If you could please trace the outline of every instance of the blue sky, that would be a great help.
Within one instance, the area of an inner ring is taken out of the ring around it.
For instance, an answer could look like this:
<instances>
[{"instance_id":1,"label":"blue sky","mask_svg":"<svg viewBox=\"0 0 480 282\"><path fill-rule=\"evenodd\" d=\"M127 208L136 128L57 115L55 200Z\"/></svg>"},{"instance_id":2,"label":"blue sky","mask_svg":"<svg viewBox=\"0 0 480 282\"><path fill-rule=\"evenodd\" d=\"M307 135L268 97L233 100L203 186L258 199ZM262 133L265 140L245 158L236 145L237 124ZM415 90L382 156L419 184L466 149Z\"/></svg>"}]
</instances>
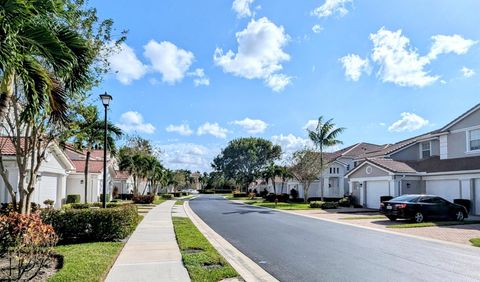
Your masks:
<instances>
[{"instance_id":1,"label":"blue sky","mask_svg":"<svg viewBox=\"0 0 480 282\"><path fill-rule=\"evenodd\" d=\"M321 115L333 119L337 125L348 128L340 137L345 146L362 141L381 144L394 142L438 128L479 102L480 36L478 13L480 1L389 1L321 0L317 1L269 0L225 0L221 1L175 0L154 1L92 0L90 4L97 8L100 16L113 18L117 29L129 29L128 39L119 52L110 58L112 72L95 92L107 91L114 97L109 118L129 133L136 133L151 140L163 150L162 162L170 168L188 168L194 170L209 170L211 160L229 140L244 136L263 137L281 145L287 153L308 144L305 128L309 121Z\"/></svg>"}]
</instances>

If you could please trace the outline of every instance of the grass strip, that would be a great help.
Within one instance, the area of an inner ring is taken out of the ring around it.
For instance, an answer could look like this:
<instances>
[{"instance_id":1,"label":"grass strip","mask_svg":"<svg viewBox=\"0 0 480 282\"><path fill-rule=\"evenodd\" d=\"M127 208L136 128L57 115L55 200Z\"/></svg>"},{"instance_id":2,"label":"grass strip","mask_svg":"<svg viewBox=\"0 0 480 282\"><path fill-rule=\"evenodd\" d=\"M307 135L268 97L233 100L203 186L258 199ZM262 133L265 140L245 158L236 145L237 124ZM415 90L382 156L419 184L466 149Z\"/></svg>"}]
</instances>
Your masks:
<instances>
[{"instance_id":1,"label":"grass strip","mask_svg":"<svg viewBox=\"0 0 480 282\"><path fill-rule=\"evenodd\" d=\"M94 282L103 281L114 263L124 244L121 242L97 242L93 243L77 244L57 246L54 251L63 256L64 263L62 268L47 280L50 282L70 281L83 282Z\"/></svg>"},{"instance_id":2,"label":"grass strip","mask_svg":"<svg viewBox=\"0 0 480 282\"><path fill-rule=\"evenodd\" d=\"M155 196L153 203L153 204L158 205L166 201L166 200L159 196Z\"/></svg>"},{"instance_id":3,"label":"grass strip","mask_svg":"<svg viewBox=\"0 0 480 282\"><path fill-rule=\"evenodd\" d=\"M226 278L236 277L240 276L219 253L215 249L188 218L173 217L173 222L177 241L181 251L183 262L193 282L200 281L219 281Z\"/></svg>"},{"instance_id":4,"label":"grass strip","mask_svg":"<svg viewBox=\"0 0 480 282\"><path fill-rule=\"evenodd\" d=\"M463 222L455 221L444 221L432 222L414 223L400 224L396 224L385 226L388 228L420 228L424 227L445 226L463 225L476 224L480 224L480 221L474 220L476 221L461 221Z\"/></svg>"},{"instance_id":5,"label":"grass strip","mask_svg":"<svg viewBox=\"0 0 480 282\"><path fill-rule=\"evenodd\" d=\"M177 200L175 203L175 205L183 205L184 204L184 200Z\"/></svg>"},{"instance_id":6,"label":"grass strip","mask_svg":"<svg viewBox=\"0 0 480 282\"><path fill-rule=\"evenodd\" d=\"M275 209L286 210L300 210L313 209L306 203L291 203L279 202L276 204L271 202L267 202L252 200L254 201L246 201L243 203L250 205Z\"/></svg>"},{"instance_id":7,"label":"grass strip","mask_svg":"<svg viewBox=\"0 0 480 282\"><path fill-rule=\"evenodd\" d=\"M476 238L473 238L469 240L472 244L472 245L476 247L480 247L480 237Z\"/></svg>"},{"instance_id":8,"label":"grass strip","mask_svg":"<svg viewBox=\"0 0 480 282\"><path fill-rule=\"evenodd\" d=\"M356 220L373 219L386 219L386 217L382 215L378 215L378 216L356 216L341 218L339 219L343 220Z\"/></svg>"}]
</instances>

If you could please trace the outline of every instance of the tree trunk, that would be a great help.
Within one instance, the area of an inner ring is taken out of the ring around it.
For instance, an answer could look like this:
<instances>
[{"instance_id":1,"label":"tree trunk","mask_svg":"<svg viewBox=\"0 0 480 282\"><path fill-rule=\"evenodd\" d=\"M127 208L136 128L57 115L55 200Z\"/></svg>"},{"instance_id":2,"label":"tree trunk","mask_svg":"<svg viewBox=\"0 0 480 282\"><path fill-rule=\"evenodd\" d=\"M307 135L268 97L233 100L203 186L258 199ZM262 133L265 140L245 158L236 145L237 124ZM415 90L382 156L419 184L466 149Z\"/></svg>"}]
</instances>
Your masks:
<instances>
[{"instance_id":1,"label":"tree trunk","mask_svg":"<svg viewBox=\"0 0 480 282\"><path fill-rule=\"evenodd\" d=\"M303 184L304 196L304 203L308 203L308 196L309 186L310 186L308 182L303 182L305 183L301 183Z\"/></svg>"},{"instance_id":2,"label":"tree trunk","mask_svg":"<svg viewBox=\"0 0 480 282\"><path fill-rule=\"evenodd\" d=\"M321 197L321 201L324 201L324 187L323 170L323 148L324 147L320 146L320 156L321 170L320 179Z\"/></svg>"},{"instance_id":3,"label":"tree trunk","mask_svg":"<svg viewBox=\"0 0 480 282\"><path fill-rule=\"evenodd\" d=\"M14 81L15 77L14 73L6 72L0 84L0 120L2 120L6 117L8 109L8 105L13 96L14 92Z\"/></svg>"},{"instance_id":4,"label":"tree trunk","mask_svg":"<svg viewBox=\"0 0 480 282\"><path fill-rule=\"evenodd\" d=\"M89 164L90 154L91 154L90 150L87 150L85 163L84 174L84 202L85 204L88 203L87 196L88 198L88 182Z\"/></svg>"}]
</instances>

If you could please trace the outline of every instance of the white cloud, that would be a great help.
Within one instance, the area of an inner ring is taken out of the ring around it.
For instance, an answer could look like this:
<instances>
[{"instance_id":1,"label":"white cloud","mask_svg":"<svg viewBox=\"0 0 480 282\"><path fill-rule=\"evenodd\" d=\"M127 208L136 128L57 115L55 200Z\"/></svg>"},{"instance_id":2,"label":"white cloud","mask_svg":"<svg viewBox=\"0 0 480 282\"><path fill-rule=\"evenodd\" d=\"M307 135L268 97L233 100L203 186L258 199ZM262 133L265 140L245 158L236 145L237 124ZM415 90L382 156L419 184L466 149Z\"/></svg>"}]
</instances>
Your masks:
<instances>
[{"instance_id":1,"label":"white cloud","mask_svg":"<svg viewBox=\"0 0 480 282\"><path fill-rule=\"evenodd\" d=\"M236 120L232 122L233 124L241 126L247 133L254 134L263 133L269 125L267 123L261 120L257 119L251 119L247 117L248 118L246 118L242 120Z\"/></svg>"},{"instance_id":2,"label":"white cloud","mask_svg":"<svg viewBox=\"0 0 480 282\"><path fill-rule=\"evenodd\" d=\"M391 82L401 86L416 86L421 87L429 85L437 80L440 76L430 76L423 68L430 63L428 58L419 56L416 50L410 47L410 41L407 37L403 36L401 29L394 32L388 30L383 27L376 33L369 35L374 45L372 56L372 60L380 65L378 75L383 82Z\"/></svg>"},{"instance_id":3,"label":"white cloud","mask_svg":"<svg viewBox=\"0 0 480 282\"><path fill-rule=\"evenodd\" d=\"M162 162L167 168L174 169L188 169L192 171L211 171L211 163L214 157L219 153L219 149L216 149L209 148L203 145L191 143L176 143L172 144L160 144L159 146L162 152Z\"/></svg>"},{"instance_id":4,"label":"white cloud","mask_svg":"<svg viewBox=\"0 0 480 282\"><path fill-rule=\"evenodd\" d=\"M167 127L166 126L166 131L169 132L174 132L184 136L189 136L193 134L193 130L191 130L188 124L186 124L174 125L172 124Z\"/></svg>"},{"instance_id":5,"label":"white cloud","mask_svg":"<svg viewBox=\"0 0 480 282\"><path fill-rule=\"evenodd\" d=\"M128 133L135 132L142 133L151 134L155 132L155 127L150 123L145 123L141 114L135 111L130 111L123 113L120 118L120 122L116 125L124 131Z\"/></svg>"},{"instance_id":6,"label":"white cloud","mask_svg":"<svg viewBox=\"0 0 480 282\"><path fill-rule=\"evenodd\" d=\"M121 43L119 47L118 52L113 53L108 57L108 61L113 72L115 73L116 77L121 83L126 85L131 84L132 81L137 80L143 77L147 71L147 67L138 59L133 49L125 43Z\"/></svg>"},{"instance_id":7,"label":"white cloud","mask_svg":"<svg viewBox=\"0 0 480 282\"><path fill-rule=\"evenodd\" d=\"M210 85L210 81L208 77L205 74L204 70L200 68L196 68L195 71L188 73L189 76L194 77L194 81L193 79L194 84L196 87L201 86L208 86Z\"/></svg>"},{"instance_id":8,"label":"white cloud","mask_svg":"<svg viewBox=\"0 0 480 282\"><path fill-rule=\"evenodd\" d=\"M302 149L306 147L312 147L313 145L311 141L311 140L304 138L298 137L292 134L285 135L281 134L280 135L276 135L271 137L272 144L273 143L281 146L283 151L284 155L289 155L294 152L298 150Z\"/></svg>"},{"instance_id":9,"label":"white cloud","mask_svg":"<svg viewBox=\"0 0 480 282\"><path fill-rule=\"evenodd\" d=\"M461 70L461 73L462 71L464 77L469 78L475 75L475 71L472 69L465 67L464 66Z\"/></svg>"},{"instance_id":10,"label":"white cloud","mask_svg":"<svg viewBox=\"0 0 480 282\"><path fill-rule=\"evenodd\" d=\"M316 8L312 11L312 14L320 18L325 17L329 17L333 15L337 15L341 17L345 16L348 12L346 5L353 2L353 0L326 0L324 4Z\"/></svg>"},{"instance_id":11,"label":"white cloud","mask_svg":"<svg viewBox=\"0 0 480 282\"><path fill-rule=\"evenodd\" d=\"M234 0L233 4L232 5L232 9L237 13L237 17L239 18L248 17L252 16L253 14L250 7L254 0Z\"/></svg>"},{"instance_id":12,"label":"white cloud","mask_svg":"<svg viewBox=\"0 0 480 282\"><path fill-rule=\"evenodd\" d=\"M345 69L345 76L350 79L354 81L358 81L360 78L363 72L370 74L371 68L370 70L369 62L368 58L363 59L359 56L355 54L350 54L348 55L343 57L339 59L342 64L343 64L343 68Z\"/></svg>"},{"instance_id":13,"label":"white cloud","mask_svg":"<svg viewBox=\"0 0 480 282\"><path fill-rule=\"evenodd\" d=\"M284 68L281 63L290 59L290 55L284 52L283 47L287 44L289 37L285 32L283 26L277 26L267 18L264 17L258 20L252 19L245 29L236 33L238 47L237 54L230 50L225 53L222 49L218 48L215 50L214 59L215 64L221 67L225 72L234 74L234 75L248 79L263 79L267 85L275 91L280 91L291 82L291 78L283 74L278 73Z\"/></svg>"},{"instance_id":14,"label":"white cloud","mask_svg":"<svg viewBox=\"0 0 480 282\"><path fill-rule=\"evenodd\" d=\"M396 121L387 128L391 132L395 132L414 131L419 129L429 124L429 121L413 113L406 112L402 112L404 113L401 113L401 119L400 119Z\"/></svg>"},{"instance_id":15,"label":"white cloud","mask_svg":"<svg viewBox=\"0 0 480 282\"><path fill-rule=\"evenodd\" d=\"M212 123L206 122L197 129L197 134L200 135L204 135L209 134L218 138L226 138L228 131L227 129L220 127L218 123Z\"/></svg>"},{"instance_id":16,"label":"white cloud","mask_svg":"<svg viewBox=\"0 0 480 282\"><path fill-rule=\"evenodd\" d=\"M469 40L471 39L466 39L459 35L456 34L451 36L443 35L436 35L432 36L433 44L428 55L427 55L430 60L436 59L438 55L442 54L453 53L459 55L466 54L471 47L477 43L477 41Z\"/></svg>"},{"instance_id":17,"label":"white cloud","mask_svg":"<svg viewBox=\"0 0 480 282\"><path fill-rule=\"evenodd\" d=\"M316 129L318 122L318 120L312 119L313 120L308 120L306 124L303 127L304 130L311 130L311 131Z\"/></svg>"},{"instance_id":18,"label":"white cloud","mask_svg":"<svg viewBox=\"0 0 480 282\"><path fill-rule=\"evenodd\" d=\"M162 73L162 81L171 84L181 81L190 67L194 60L194 56L192 52L181 49L172 43L167 41L163 41L159 43L154 40L150 40L144 47L144 56L149 59L152 65L152 70Z\"/></svg>"},{"instance_id":19,"label":"white cloud","mask_svg":"<svg viewBox=\"0 0 480 282\"><path fill-rule=\"evenodd\" d=\"M315 33L319 33L324 29L318 24L314 24L316 25L312 26L312 31Z\"/></svg>"}]
</instances>

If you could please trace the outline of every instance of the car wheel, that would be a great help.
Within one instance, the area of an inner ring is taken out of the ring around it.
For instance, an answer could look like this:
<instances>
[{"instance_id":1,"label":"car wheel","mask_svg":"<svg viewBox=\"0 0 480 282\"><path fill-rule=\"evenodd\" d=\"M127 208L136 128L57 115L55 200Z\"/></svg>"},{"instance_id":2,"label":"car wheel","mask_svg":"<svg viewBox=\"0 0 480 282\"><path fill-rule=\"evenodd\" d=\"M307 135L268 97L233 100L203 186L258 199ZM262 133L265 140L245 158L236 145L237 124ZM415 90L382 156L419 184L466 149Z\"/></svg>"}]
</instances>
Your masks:
<instances>
[{"instance_id":1,"label":"car wheel","mask_svg":"<svg viewBox=\"0 0 480 282\"><path fill-rule=\"evenodd\" d=\"M464 217L464 213L461 211L457 211L455 214L455 219L458 221L463 221L465 216Z\"/></svg>"},{"instance_id":2,"label":"car wheel","mask_svg":"<svg viewBox=\"0 0 480 282\"><path fill-rule=\"evenodd\" d=\"M413 219L415 221L413 222L420 223L424 221L424 215L420 212L416 212Z\"/></svg>"},{"instance_id":3,"label":"car wheel","mask_svg":"<svg viewBox=\"0 0 480 282\"><path fill-rule=\"evenodd\" d=\"M393 216L387 216L387 218L391 221L396 221L397 219L397 217Z\"/></svg>"}]
</instances>

